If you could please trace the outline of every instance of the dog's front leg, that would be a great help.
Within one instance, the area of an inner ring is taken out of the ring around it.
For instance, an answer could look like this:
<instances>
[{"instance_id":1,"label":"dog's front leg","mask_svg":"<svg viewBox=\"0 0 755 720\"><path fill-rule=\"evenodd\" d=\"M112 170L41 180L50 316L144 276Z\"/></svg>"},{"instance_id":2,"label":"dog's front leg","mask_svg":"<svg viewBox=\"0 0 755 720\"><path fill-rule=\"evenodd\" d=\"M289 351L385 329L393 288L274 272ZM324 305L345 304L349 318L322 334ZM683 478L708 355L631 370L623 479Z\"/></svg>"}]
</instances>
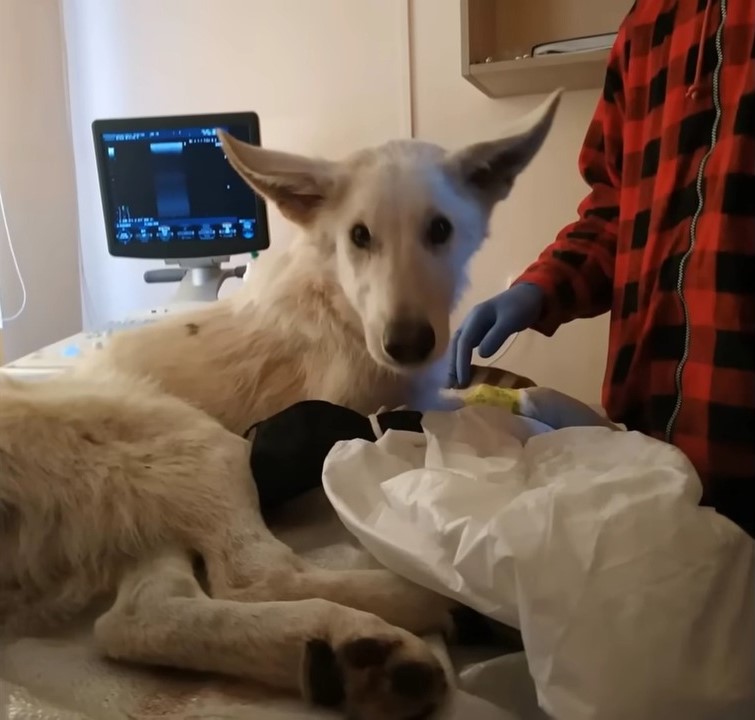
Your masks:
<instances>
[{"instance_id":1,"label":"dog's front leg","mask_svg":"<svg viewBox=\"0 0 755 720\"><path fill-rule=\"evenodd\" d=\"M446 363L435 363L435 364L413 377L411 382L407 404L410 408L421 412L444 411L452 411L460 408L464 405L461 399L443 390L446 379Z\"/></svg>"},{"instance_id":2,"label":"dog's front leg","mask_svg":"<svg viewBox=\"0 0 755 720\"><path fill-rule=\"evenodd\" d=\"M190 558L181 551L167 551L144 562L124 577L114 606L96 622L95 633L99 646L110 658L237 676L291 691L298 691L315 703L343 708L350 717L374 720L397 720L401 718L429 717L448 697L448 684L443 668L426 643L409 633L386 623L378 617L325 601L245 603L212 599L203 592L193 574Z\"/></svg>"}]
</instances>

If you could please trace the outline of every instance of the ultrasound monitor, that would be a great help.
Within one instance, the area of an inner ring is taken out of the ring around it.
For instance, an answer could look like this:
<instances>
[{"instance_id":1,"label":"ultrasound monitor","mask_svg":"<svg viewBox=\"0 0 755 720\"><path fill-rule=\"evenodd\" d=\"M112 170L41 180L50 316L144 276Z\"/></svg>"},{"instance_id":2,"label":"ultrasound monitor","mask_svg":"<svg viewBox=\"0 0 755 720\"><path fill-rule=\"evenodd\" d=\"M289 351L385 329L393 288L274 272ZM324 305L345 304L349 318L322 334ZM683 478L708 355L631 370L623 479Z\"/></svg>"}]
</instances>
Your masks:
<instances>
[{"instance_id":1,"label":"ultrasound monitor","mask_svg":"<svg viewBox=\"0 0 755 720\"><path fill-rule=\"evenodd\" d=\"M221 264L233 255L258 252L270 247L265 202L250 189L228 163L216 133L218 127L241 140L256 145L260 144L259 120L255 112L183 116L96 120L92 126L109 254L117 257L160 259L179 268L147 271L146 282L181 282L176 301L214 300L223 281L244 268L223 269Z\"/></svg>"}]
</instances>

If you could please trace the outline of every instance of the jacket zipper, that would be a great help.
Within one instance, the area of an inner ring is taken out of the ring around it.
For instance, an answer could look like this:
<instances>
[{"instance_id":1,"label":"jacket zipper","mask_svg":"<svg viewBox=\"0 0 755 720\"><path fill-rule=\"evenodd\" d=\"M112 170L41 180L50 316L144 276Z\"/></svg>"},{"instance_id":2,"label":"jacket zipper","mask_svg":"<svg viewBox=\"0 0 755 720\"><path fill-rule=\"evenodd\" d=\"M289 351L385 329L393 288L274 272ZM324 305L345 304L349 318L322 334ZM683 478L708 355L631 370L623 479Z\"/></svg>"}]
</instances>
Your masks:
<instances>
[{"instance_id":1,"label":"jacket zipper","mask_svg":"<svg viewBox=\"0 0 755 720\"><path fill-rule=\"evenodd\" d=\"M684 339L683 352L675 372L675 389L676 395L674 408L666 426L665 441L671 444L674 427L682 407L682 379L684 368L689 357L691 334L688 305L684 296L684 282L687 263L694 251L697 239L697 227L704 208L704 181L705 169L718 141L718 132L722 115L722 109L720 91L720 77L723 60L723 33L727 12L727 0L720 0L720 21L715 38L717 62L712 79L715 116L711 132L711 146L701 160L696 179L697 206L690 225L690 240L689 247L681 258L676 286L676 292L682 307L684 319ZM704 38L700 38L699 53L704 53Z\"/></svg>"}]
</instances>

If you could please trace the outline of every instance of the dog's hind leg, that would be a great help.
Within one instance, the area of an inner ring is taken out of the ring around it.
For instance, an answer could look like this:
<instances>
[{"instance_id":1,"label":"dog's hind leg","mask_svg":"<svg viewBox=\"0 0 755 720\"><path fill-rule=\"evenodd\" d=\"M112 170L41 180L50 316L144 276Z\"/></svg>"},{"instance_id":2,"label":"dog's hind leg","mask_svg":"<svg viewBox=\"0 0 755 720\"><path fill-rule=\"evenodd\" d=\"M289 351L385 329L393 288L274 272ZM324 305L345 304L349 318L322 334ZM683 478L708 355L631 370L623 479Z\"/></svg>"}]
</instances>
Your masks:
<instances>
[{"instance_id":1,"label":"dog's hind leg","mask_svg":"<svg viewBox=\"0 0 755 720\"><path fill-rule=\"evenodd\" d=\"M265 525L259 513L249 504L234 517L233 521L219 531L203 538L202 551L212 597L247 602L261 602L273 600L291 601L323 599L376 615L385 621L418 634L451 630L451 613L455 603L383 569L353 570L326 570L307 562L295 555L290 548L275 538Z\"/></svg>"},{"instance_id":2,"label":"dog's hind leg","mask_svg":"<svg viewBox=\"0 0 755 720\"><path fill-rule=\"evenodd\" d=\"M110 658L230 675L301 693L315 703L344 708L350 717L383 720L431 716L433 709L443 703L448 694L448 683L440 663L423 640L370 614L318 599L295 602L246 603L208 598L193 574L190 556L180 551L166 551L137 566L122 579L115 605L96 622L95 633L99 646Z\"/></svg>"},{"instance_id":3,"label":"dog's hind leg","mask_svg":"<svg viewBox=\"0 0 755 720\"><path fill-rule=\"evenodd\" d=\"M385 621L414 633L423 634L451 629L450 612L456 603L407 581L387 570L325 570L305 561L272 534L261 515L256 490L249 481L248 456L243 452L232 456L227 455L228 473L214 479L212 486L221 489L228 502L228 512L218 523L203 525L192 539L192 545L202 556L206 569L210 594L213 598L248 602L291 601L323 599L376 615Z\"/></svg>"},{"instance_id":4,"label":"dog's hind leg","mask_svg":"<svg viewBox=\"0 0 755 720\"><path fill-rule=\"evenodd\" d=\"M451 631L453 626L451 612L457 605L454 601L415 584L386 569L332 570L313 568L292 574L276 594L280 599L294 601L310 598L321 598L359 610L375 614L390 623L419 634Z\"/></svg>"}]
</instances>

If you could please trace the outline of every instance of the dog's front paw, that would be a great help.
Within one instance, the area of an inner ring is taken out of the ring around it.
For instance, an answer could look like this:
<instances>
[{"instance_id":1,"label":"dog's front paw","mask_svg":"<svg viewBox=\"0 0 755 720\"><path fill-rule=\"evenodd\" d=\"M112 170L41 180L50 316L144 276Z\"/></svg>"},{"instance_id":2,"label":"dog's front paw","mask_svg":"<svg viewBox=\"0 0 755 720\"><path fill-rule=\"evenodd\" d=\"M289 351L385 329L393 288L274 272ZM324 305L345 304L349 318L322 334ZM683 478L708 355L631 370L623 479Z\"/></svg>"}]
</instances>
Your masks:
<instances>
[{"instance_id":1,"label":"dog's front paw","mask_svg":"<svg viewBox=\"0 0 755 720\"><path fill-rule=\"evenodd\" d=\"M448 680L441 664L428 645L417 637L398 629L391 629L387 632L351 638L334 645L324 640L310 640L306 646L302 677L305 695L313 704L342 709L349 720L429 720L435 717L447 702L450 692Z\"/></svg>"}]
</instances>

